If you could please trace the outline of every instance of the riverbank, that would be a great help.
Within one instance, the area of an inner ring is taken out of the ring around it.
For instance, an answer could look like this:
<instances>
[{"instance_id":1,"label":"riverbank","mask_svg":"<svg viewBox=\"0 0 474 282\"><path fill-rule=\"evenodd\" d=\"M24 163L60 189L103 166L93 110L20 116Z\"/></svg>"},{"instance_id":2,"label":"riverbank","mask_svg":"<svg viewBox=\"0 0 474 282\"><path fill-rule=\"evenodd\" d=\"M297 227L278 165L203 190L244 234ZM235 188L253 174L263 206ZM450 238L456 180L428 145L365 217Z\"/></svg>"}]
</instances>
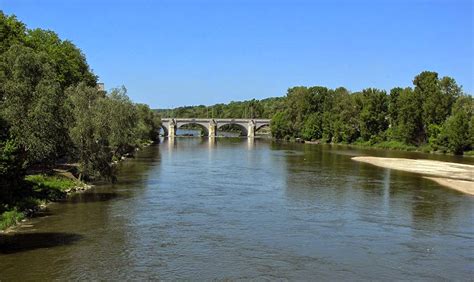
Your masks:
<instances>
[{"instance_id":1,"label":"riverbank","mask_svg":"<svg viewBox=\"0 0 474 282\"><path fill-rule=\"evenodd\" d=\"M4 212L0 214L0 233L7 233L12 232L14 227L18 226L22 222L26 221L27 218L32 217L39 212L45 210L50 203L61 200L67 197L71 194L89 190L92 186L70 177L66 176L61 172L55 171L52 175L40 174L27 175L19 189L19 194L18 198L13 205L7 208Z\"/></svg>"},{"instance_id":2,"label":"riverbank","mask_svg":"<svg viewBox=\"0 0 474 282\"><path fill-rule=\"evenodd\" d=\"M428 145L421 146L407 145L403 143L396 141L388 141L377 143L372 144L369 142L358 142L347 144L349 143L324 143L319 140L313 141L304 141L295 139L291 142L310 144L325 144L342 145L357 148L379 149L399 151L414 152L447 155L453 155L455 154L446 151L434 150ZM463 156L468 157L474 157L474 151L464 151Z\"/></svg>"},{"instance_id":3,"label":"riverbank","mask_svg":"<svg viewBox=\"0 0 474 282\"><path fill-rule=\"evenodd\" d=\"M474 195L474 165L463 164L428 160L413 159L393 158L387 158L363 156L361 157L353 157L352 160L370 164L381 167L398 170L420 174L426 178L435 181L441 185L448 187L469 195Z\"/></svg>"},{"instance_id":4,"label":"riverbank","mask_svg":"<svg viewBox=\"0 0 474 282\"><path fill-rule=\"evenodd\" d=\"M43 169L33 170L27 175L18 189L20 190L17 196L18 199L14 205L6 209L0 210L0 233L7 233L11 232L21 223L34 216L39 212L44 211L50 203L62 200L73 194L84 192L92 188L93 184L88 184L80 180L71 172L77 169L76 164L62 164L57 166L51 170L46 171ZM153 140L145 140L138 145L132 150L111 163L114 166L120 162L128 158L133 157L134 152L154 144Z\"/></svg>"}]
</instances>

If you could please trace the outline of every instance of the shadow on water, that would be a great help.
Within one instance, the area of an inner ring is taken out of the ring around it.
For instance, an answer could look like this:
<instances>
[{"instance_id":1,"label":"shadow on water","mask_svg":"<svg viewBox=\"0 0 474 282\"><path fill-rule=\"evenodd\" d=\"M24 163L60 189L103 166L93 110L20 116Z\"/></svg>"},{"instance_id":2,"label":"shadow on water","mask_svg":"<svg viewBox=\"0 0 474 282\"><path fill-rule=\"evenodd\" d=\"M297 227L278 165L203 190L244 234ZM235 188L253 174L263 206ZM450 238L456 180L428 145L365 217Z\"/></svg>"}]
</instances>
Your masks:
<instances>
[{"instance_id":1,"label":"shadow on water","mask_svg":"<svg viewBox=\"0 0 474 282\"><path fill-rule=\"evenodd\" d=\"M71 233L57 233L49 232L47 233L20 233L9 235L0 235L0 254L10 254L28 251L38 249L47 248L51 248L61 246L70 245L82 239L83 237L82 235Z\"/></svg>"},{"instance_id":2,"label":"shadow on water","mask_svg":"<svg viewBox=\"0 0 474 282\"><path fill-rule=\"evenodd\" d=\"M70 204L84 203L103 202L108 201L122 197L124 196L114 192L109 192L107 193L88 193L78 194L73 197L69 198L68 199L63 201L64 202Z\"/></svg>"},{"instance_id":3,"label":"shadow on water","mask_svg":"<svg viewBox=\"0 0 474 282\"><path fill-rule=\"evenodd\" d=\"M51 211L47 210L44 210L36 212L30 217L34 218L38 218L47 217L53 215L53 213Z\"/></svg>"}]
</instances>

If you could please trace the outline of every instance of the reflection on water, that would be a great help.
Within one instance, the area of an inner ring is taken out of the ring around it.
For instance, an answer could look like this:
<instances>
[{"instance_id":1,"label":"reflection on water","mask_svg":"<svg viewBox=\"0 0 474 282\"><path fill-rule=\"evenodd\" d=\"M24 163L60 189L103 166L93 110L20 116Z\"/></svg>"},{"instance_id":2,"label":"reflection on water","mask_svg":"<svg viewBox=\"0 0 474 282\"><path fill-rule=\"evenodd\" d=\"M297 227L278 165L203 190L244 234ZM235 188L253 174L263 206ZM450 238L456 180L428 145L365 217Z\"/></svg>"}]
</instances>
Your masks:
<instances>
[{"instance_id":1,"label":"reflection on water","mask_svg":"<svg viewBox=\"0 0 474 282\"><path fill-rule=\"evenodd\" d=\"M18 280L85 279L89 280L170 279L246 279L337 280L341 279L468 280L474 276L474 198L452 191L414 174L386 169L352 161L350 156L359 155L426 158L472 163L472 159L378 150L359 150L342 146L287 144L258 139L234 138L177 138L167 139L138 153L137 157L121 163L118 183L99 185L91 191L50 206L46 216L35 218L21 228L19 234L0 237L0 280Z\"/></svg>"}]
</instances>

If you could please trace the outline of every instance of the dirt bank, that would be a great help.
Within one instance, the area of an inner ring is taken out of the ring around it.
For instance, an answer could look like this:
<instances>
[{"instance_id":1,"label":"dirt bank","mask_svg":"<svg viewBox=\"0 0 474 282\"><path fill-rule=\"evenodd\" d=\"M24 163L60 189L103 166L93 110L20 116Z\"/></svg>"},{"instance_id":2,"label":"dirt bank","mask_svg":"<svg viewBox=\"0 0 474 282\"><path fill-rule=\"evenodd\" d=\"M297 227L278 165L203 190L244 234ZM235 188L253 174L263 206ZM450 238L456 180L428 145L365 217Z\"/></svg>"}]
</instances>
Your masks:
<instances>
[{"instance_id":1,"label":"dirt bank","mask_svg":"<svg viewBox=\"0 0 474 282\"><path fill-rule=\"evenodd\" d=\"M398 170L416 173L431 177L424 177L432 180L442 185L470 195L474 195L474 165L470 165L446 162L426 160L395 158L387 158L362 156L363 157L353 157L352 160L367 163L381 167Z\"/></svg>"}]
</instances>

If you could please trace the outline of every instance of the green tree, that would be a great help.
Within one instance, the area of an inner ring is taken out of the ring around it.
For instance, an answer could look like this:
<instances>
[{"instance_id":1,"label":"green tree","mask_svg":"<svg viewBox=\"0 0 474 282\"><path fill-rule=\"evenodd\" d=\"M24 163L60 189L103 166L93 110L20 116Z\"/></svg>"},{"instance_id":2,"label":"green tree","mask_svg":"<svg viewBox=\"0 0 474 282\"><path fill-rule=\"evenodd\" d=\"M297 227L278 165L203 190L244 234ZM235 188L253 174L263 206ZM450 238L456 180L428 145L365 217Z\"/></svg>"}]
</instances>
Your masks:
<instances>
[{"instance_id":1,"label":"green tree","mask_svg":"<svg viewBox=\"0 0 474 282\"><path fill-rule=\"evenodd\" d=\"M313 103L313 96L306 87L293 87L288 90L286 101L286 109L288 118L291 122L290 126L291 130L290 131L294 137L300 137L301 130L303 126L305 120L308 115L314 112Z\"/></svg>"},{"instance_id":2,"label":"green tree","mask_svg":"<svg viewBox=\"0 0 474 282\"><path fill-rule=\"evenodd\" d=\"M2 212L4 207L2 205L7 205L13 203L15 196L15 192L17 192L17 188L21 186L22 181L25 174L24 163L24 158L21 152L18 147L13 140L0 140L0 213Z\"/></svg>"},{"instance_id":3,"label":"green tree","mask_svg":"<svg viewBox=\"0 0 474 282\"><path fill-rule=\"evenodd\" d=\"M63 105L65 100L55 79L55 73L44 53L38 53L27 47L16 45L0 56L0 72L5 73L4 82L0 87L3 99L2 108L3 115L9 126L10 134L15 137L18 146L28 154L28 160L32 162L54 160L62 150L67 134L65 129Z\"/></svg>"},{"instance_id":4,"label":"green tree","mask_svg":"<svg viewBox=\"0 0 474 282\"><path fill-rule=\"evenodd\" d=\"M55 32L41 29L33 29L28 32L28 36L26 38L26 45L32 48L38 52L44 52L47 56L56 73L56 79L60 84L63 90L64 89L69 86L78 84L79 82L83 82L90 86L96 86L97 77L91 72L84 55L82 53L74 44L69 41L62 41Z\"/></svg>"},{"instance_id":5,"label":"green tree","mask_svg":"<svg viewBox=\"0 0 474 282\"><path fill-rule=\"evenodd\" d=\"M21 45L25 41L26 33L26 28L24 24L17 20L15 16L6 16L0 9L0 54L1 54L8 50L12 45Z\"/></svg>"},{"instance_id":6,"label":"green tree","mask_svg":"<svg viewBox=\"0 0 474 282\"><path fill-rule=\"evenodd\" d=\"M445 120L451 113L452 108L455 102L462 94L462 89L453 78L445 76L439 82L440 87L441 91L441 96L438 102L439 112L440 116L440 120Z\"/></svg>"},{"instance_id":7,"label":"green tree","mask_svg":"<svg viewBox=\"0 0 474 282\"><path fill-rule=\"evenodd\" d=\"M101 109L98 113L100 121L103 122L102 129L108 136L108 143L113 149L115 157L118 157L131 151L136 144L137 138L135 134L136 132L137 120L137 113L134 105L126 94L127 91L125 87L113 89L106 99L102 99L98 102Z\"/></svg>"},{"instance_id":8,"label":"green tree","mask_svg":"<svg viewBox=\"0 0 474 282\"><path fill-rule=\"evenodd\" d=\"M136 107L138 121L135 129L137 138L141 141L149 141L149 140L153 141L157 139L159 135L159 133L161 126L161 122L158 115L150 109L148 105L142 104L137 104Z\"/></svg>"},{"instance_id":9,"label":"green tree","mask_svg":"<svg viewBox=\"0 0 474 282\"><path fill-rule=\"evenodd\" d=\"M106 98L93 87L89 87L84 83L80 83L78 86L70 87L65 91L68 96L68 104L70 109L72 120L69 129L69 135L75 148L74 153L79 163L80 174L78 178L87 180L99 176L109 179L114 179L114 170L111 164L112 160L112 153L109 145L107 127L108 120L103 118L107 117L102 111L107 110L102 107L102 103Z\"/></svg>"},{"instance_id":10,"label":"green tree","mask_svg":"<svg viewBox=\"0 0 474 282\"><path fill-rule=\"evenodd\" d=\"M360 134L360 120L359 122L360 108L359 95L356 94L350 95L348 91L344 88L337 88L334 92L333 108L329 110L328 115L330 119L332 134L331 142L339 142L350 143L356 140Z\"/></svg>"},{"instance_id":11,"label":"green tree","mask_svg":"<svg viewBox=\"0 0 474 282\"><path fill-rule=\"evenodd\" d=\"M399 106L399 97L404 88L399 87L396 87L392 89L391 88L390 94L388 98L388 108L389 126L395 126L398 120Z\"/></svg>"},{"instance_id":12,"label":"green tree","mask_svg":"<svg viewBox=\"0 0 474 282\"><path fill-rule=\"evenodd\" d=\"M423 123L426 129L429 124L441 124L444 120L440 113L441 111L438 104L440 100L441 95L441 91L438 78L438 74L435 72L425 71L415 76L413 83L415 86L414 91L416 96L420 97L422 104L422 117Z\"/></svg>"},{"instance_id":13,"label":"green tree","mask_svg":"<svg viewBox=\"0 0 474 282\"><path fill-rule=\"evenodd\" d=\"M360 131L361 137L365 140L369 140L378 136L388 128L388 101L387 96L385 91L378 90L378 89L369 88L363 90L361 96L362 105L362 109L360 113Z\"/></svg>"},{"instance_id":14,"label":"green tree","mask_svg":"<svg viewBox=\"0 0 474 282\"><path fill-rule=\"evenodd\" d=\"M274 115L271 121L271 131L273 136L278 139L286 138L286 137L291 135L291 131L290 126L291 121L288 119L288 115L284 110L283 112L279 112Z\"/></svg>"},{"instance_id":15,"label":"green tree","mask_svg":"<svg viewBox=\"0 0 474 282\"><path fill-rule=\"evenodd\" d=\"M421 103L421 99L417 97L417 93L410 88L405 88L400 94L398 101L398 114L397 123L395 127L395 133L396 139L403 142L407 144L413 144L418 145L422 142L424 137L423 132L422 111Z\"/></svg>"},{"instance_id":16,"label":"green tree","mask_svg":"<svg viewBox=\"0 0 474 282\"><path fill-rule=\"evenodd\" d=\"M302 137L306 140L317 140L322 138L322 118L321 113L317 112L310 114L303 124L302 133Z\"/></svg>"},{"instance_id":17,"label":"green tree","mask_svg":"<svg viewBox=\"0 0 474 282\"><path fill-rule=\"evenodd\" d=\"M469 96L463 96L458 99L453 107L452 115L445 121L439 134L438 142L442 145L446 146L448 150L456 154L463 154L463 151L471 149L473 145L472 140L472 122L474 107L474 99Z\"/></svg>"}]
</instances>

